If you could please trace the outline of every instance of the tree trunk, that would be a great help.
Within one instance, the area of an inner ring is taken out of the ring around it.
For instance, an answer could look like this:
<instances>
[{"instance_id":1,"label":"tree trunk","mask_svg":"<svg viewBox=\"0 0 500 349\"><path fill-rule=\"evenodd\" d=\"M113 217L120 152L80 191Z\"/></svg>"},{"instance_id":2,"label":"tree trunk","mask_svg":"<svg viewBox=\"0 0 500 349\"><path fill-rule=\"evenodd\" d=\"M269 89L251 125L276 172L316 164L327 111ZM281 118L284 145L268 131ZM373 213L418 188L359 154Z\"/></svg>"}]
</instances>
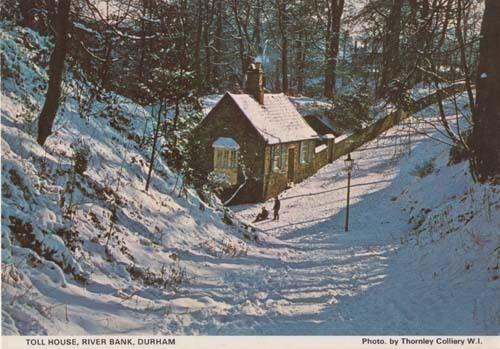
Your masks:
<instances>
[{"instance_id":1,"label":"tree trunk","mask_svg":"<svg viewBox=\"0 0 500 349\"><path fill-rule=\"evenodd\" d=\"M234 17L238 32L238 40L239 55L241 67L241 75L239 79L241 87L244 87L246 79L245 79L247 67L248 62L247 55L245 55L245 49L244 36L242 27L240 19L239 8L239 2L236 0L232 0L232 9Z\"/></svg>"},{"instance_id":2,"label":"tree trunk","mask_svg":"<svg viewBox=\"0 0 500 349\"><path fill-rule=\"evenodd\" d=\"M108 75L110 70L112 66L112 58L113 46L113 42L112 38L110 38L108 34L105 35L106 39L105 44L106 49L105 56L105 60L102 65L101 69L100 78L101 83L100 84L101 88L105 89L109 89L108 79Z\"/></svg>"},{"instance_id":3,"label":"tree trunk","mask_svg":"<svg viewBox=\"0 0 500 349\"><path fill-rule=\"evenodd\" d=\"M205 10L206 18L205 25L203 30L203 34L205 57L205 63L204 61L205 69L205 82L207 86L211 86L212 79L213 75L213 66L211 50L212 51L211 43L210 39L212 34L212 29L211 31L214 15L215 1L209 2L211 1L207 1L205 5Z\"/></svg>"},{"instance_id":4,"label":"tree trunk","mask_svg":"<svg viewBox=\"0 0 500 349\"><path fill-rule=\"evenodd\" d=\"M31 0L21 0L19 3L19 11L21 15L22 19L21 20L21 25L28 27L33 28L34 24L34 15L35 1Z\"/></svg>"},{"instance_id":5,"label":"tree trunk","mask_svg":"<svg viewBox=\"0 0 500 349\"><path fill-rule=\"evenodd\" d=\"M57 14L56 8L56 4L55 0L46 0L47 16L49 24L49 29L48 27L47 33L51 33L51 31L50 27L55 29L56 25L56 12Z\"/></svg>"},{"instance_id":6,"label":"tree trunk","mask_svg":"<svg viewBox=\"0 0 500 349\"><path fill-rule=\"evenodd\" d=\"M417 22L418 34L416 39L417 41L416 45L417 49L416 56L417 54L416 65L419 66L425 66L425 62L424 58L429 57L432 47L432 32L431 28L432 22L430 19L430 5L429 0L422 0L419 13L417 14L420 19L420 23L424 23L423 24L421 29L419 26L418 20ZM422 70L416 70L416 82L424 81L425 82L429 82L427 77ZM445 23L447 23L447 19L445 17Z\"/></svg>"},{"instance_id":7,"label":"tree trunk","mask_svg":"<svg viewBox=\"0 0 500 349\"><path fill-rule=\"evenodd\" d=\"M281 68L280 60L276 60L275 74L274 79L274 92L278 93L281 92L280 73L280 66Z\"/></svg>"},{"instance_id":8,"label":"tree trunk","mask_svg":"<svg viewBox=\"0 0 500 349\"><path fill-rule=\"evenodd\" d=\"M163 107L164 103L161 100L157 116L157 121L156 126L154 132L152 150L151 152L149 168L147 177L146 181L145 190L147 192L149 188L152 173L154 165L155 156L157 144L157 141L159 137L159 134L161 126L161 119Z\"/></svg>"},{"instance_id":9,"label":"tree trunk","mask_svg":"<svg viewBox=\"0 0 500 349\"><path fill-rule=\"evenodd\" d=\"M213 75L218 85L221 80L222 69L221 69L223 62L222 54L223 46L223 41L222 37L223 33L223 17L222 19L223 11L222 0L218 0L217 5L217 13L215 34L214 43L215 49L214 58Z\"/></svg>"},{"instance_id":10,"label":"tree trunk","mask_svg":"<svg viewBox=\"0 0 500 349\"><path fill-rule=\"evenodd\" d=\"M500 63L500 53L499 49L500 43L500 0L486 0L481 31L480 47L475 110L473 117L473 128L471 140L471 147L473 152L472 169L479 181L484 182L491 180L500 175Z\"/></svg>"},{"instance_id":11,"label":"tree trunk","mask_svg":"<svg viewBox=\"0 0 500 349\"><path fill-rule=\"evenodd\" d=\"M330 26L327 30L326 64L325 69L324 96L329 98L333 97L335 91L336 75L337 57L339 49L340 29L341 19L344 6L344 0L332 0L330 5L329 26Z\"/></svg>"},{"instance_id":12,"label":"tree trunk","mask_svg":"<svg viewBox=\"0 0 500 349\"><path fill-rule=\"evenodd\" d=\"M381 98L385 96L391 81L399 75L400 70L399 53L401 26L401 17L403 0L393 0L390 13L386 25L386 31L383 46L383 56L381 80L378 86L377 97Z\"/></svg>"},{"instance_id":13,"label":"tree trunk","mask_svg":"<svg viewBox=\"0 0 500 349\"><path fill-rule=\"evenodd\" d=\"M178 99L177 99L175 103L175 109L170 136L172 138L172 142L171 143L173 148L177 148L177 138L176 134L177 130L177 126L180 115L180 103Z\"/></svg>"},{"instance_id":14,"label":"tree trunk","mask_svg":"<svg viewBox=\"0 0 500 349\"><path fill-rule=\"evenodd\" d=\"M278 4L278 23L280 32L281 40L281 45L280 49L281 61L282 84L281 88L283 93L288 94L289 90L288 71L288 43L287 22L286 5L286 1L282 0Z\"/></svg>"},{"instance_id":15,"label":"tree trunk","mask_svg":"<svg viewBox=\"0 0 500 349\"><path fill-rule=\"evenodd\" d=\"M144 73L145 68L146 49L147 51L146 44L146 29L147 31L145 19L148 12L150 13L150 19L151 17L151 11L148 11L148 4L147 0L142 1L142 17L141 24L140 43L139 41L140 47L140 56L137 67L137 74L139 83L145 81Z\"/></svg>"},{"instance_id":16,"label":"tree trunk","mask_svg":"<svg viewBox=\"0 0 500 349\"><path fill-rule=\"evenodd\" d=\"M211 85L212 75L212 69L210 41L209 37L210 35L209 31L209 27L205 27L205 29L203 35L204 42L205 60L204 64L205 66L205 75L204 80L208 87L209 86Z\"/></svg>"},{"instance_id":17,"label":"tree trunk","mask_svg":"<svg viewBox=\"0 0 500 349\"><path fill-rule=\"evenodd\" d=\"M47 138L51 133L54 120L58 110L61 91L61 84L64 72L64 65L67 48L67 35L70 28L70 10L71 0L59 0L57 11L56 20L57 26L55 36L55 45L50 58L49 67L49 79L45 102L39 117L38 126L38 135L37 142L43 146Z\"/></svg>"},{"instance_id":18,"label":"tree trunk","mask_svg":"<svg viewBox=\"0 0 500 349\"><path fill-rule=\"evenodd\" d=\"M473 95L471 79L470 72L466 56L466 46L462 28L463 11L462 6L462 0L457 0L457 12L456 25L455 29L457 40L459 44L460 60L465 79L465 85L469 100L469 105L473 106L475 104ZM472 117L474 117L474 108L471 107Z\"/></svg>"},{"instance_id":19,"label":"tree trunk","mask_svg":"<svg viewBox=\"0 0 500 349\"><path fill-rule=\"evenodd\" d=\"M305 36L303 33L299 33L298 39L296 45L296 60L294 68L295 69L295 73L297 88L297 93L302 95L304 91L305 69L305 53L306 49Z\"/></svg>"},{"instance_id":20,"label":"tree trunk","mask_svg":"<svg viewBox=\"0 0 500 349\"><path fill-rule=\"evenodd\" d=\"M202 4L201 0L198 0L197 4L198 8L197 19L197 28L195 36L194 49L194 60L195 80L200 84L201 78L201 47L202 25L203 20L202 11Z\"/></svg>"},{"instance_id":21,"label":"tree trunk","mask_svg":"<svg viewBox=\"0 0 500 349\"><path fill-rule=\"evenodd\" d=\"M262 34L261 32L262 28L261 21L261 17L262 7L261 0L256 0L254 19L255 22L254 25L255 40L254 42L257 55L261 58L262 63L264 63L264 57L262 57L263 53L262 40Z\"/></svg>"}]
</instances>

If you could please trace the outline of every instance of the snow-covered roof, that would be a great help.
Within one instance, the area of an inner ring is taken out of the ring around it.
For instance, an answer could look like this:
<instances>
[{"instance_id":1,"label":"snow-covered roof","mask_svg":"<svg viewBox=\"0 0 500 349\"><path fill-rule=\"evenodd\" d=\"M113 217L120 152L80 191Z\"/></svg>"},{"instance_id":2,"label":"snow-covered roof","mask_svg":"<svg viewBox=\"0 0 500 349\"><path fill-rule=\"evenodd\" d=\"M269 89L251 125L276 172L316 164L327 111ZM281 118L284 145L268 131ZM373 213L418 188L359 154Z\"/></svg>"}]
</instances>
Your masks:
<instances>
[{"instance_id":1,"label":"snow-covered roof","mask_svg":"<svg viewBox=\"0 0 500 349\"><path fill-rule=\"evenodd\" d=\"M240 147L239 145L234 139L225 137L219 137L212 145L213 147L222 148L235 149L239 149Z\"/></svg>"},{"instance_id":2,"label":"snow-covered roof","mask_svg":"<svg viewBox=\"0 0 500 349\"><path fill-rule=\"evenodd\" d=\"M351 133L347 133L335 138L334 141L335 144L339 143L345 140L351 136L352 135Z\"/></svg>"},{"instance_id":3,"label":"snow-covered roof","mask_svg":"<svg viewBox=\"0 0 500 349\"><path fill-rule=\"evenodd\" d=\"M327 149L327 145L325 144L324 144L317 146L315 149L315 153L318 153L326 149Z\"/></svg>"},{"instance_id":4,"label":"snow-covered roof","mask_svg":"<svg viewBox=\"0 0 500 349\"><path fill-rule=\"evenodd\" d=\"M264 94L264 102L261 106L251 95L245 94L235 94L227 93L235 102L239 108L261 135L269 144L273 144L290 142L309 139L318 138L317 134L307 123L298 112L285 94Z\"/></svg>"},{"instance_id":5,"label":"snow-covered roof","mask_svg":"<svg viewBox=\"0 0 500 349\"><path fill-rule=\"evenodd\" d=\"M326 140L330 139L334 139L336 138L334 134L328 133L330 134L323 135L322 134L321 139L325 140L326 138Z\"/></svg>"}]
</instances>

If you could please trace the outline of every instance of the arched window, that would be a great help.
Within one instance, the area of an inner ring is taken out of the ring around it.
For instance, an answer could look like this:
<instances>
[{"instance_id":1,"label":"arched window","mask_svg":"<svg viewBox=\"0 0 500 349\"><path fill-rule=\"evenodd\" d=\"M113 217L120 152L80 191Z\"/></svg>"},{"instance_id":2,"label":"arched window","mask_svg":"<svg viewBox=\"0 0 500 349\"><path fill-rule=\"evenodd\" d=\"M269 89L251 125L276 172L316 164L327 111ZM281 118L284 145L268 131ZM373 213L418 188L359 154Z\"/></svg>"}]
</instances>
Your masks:
<instances>
[{"instance_id":1,"label":"arched window","mask_svg":"<svg viewBox=\"0 0 500 349\"><path fill-rule=\"evenodd\" d=\"M237 183L238 168L239 158L239 152L240 146L233 138L219 137L212 145L214 149L214 172L225 174L228 178L228 184L233 185Z\"/></svg>"}]
</instances>

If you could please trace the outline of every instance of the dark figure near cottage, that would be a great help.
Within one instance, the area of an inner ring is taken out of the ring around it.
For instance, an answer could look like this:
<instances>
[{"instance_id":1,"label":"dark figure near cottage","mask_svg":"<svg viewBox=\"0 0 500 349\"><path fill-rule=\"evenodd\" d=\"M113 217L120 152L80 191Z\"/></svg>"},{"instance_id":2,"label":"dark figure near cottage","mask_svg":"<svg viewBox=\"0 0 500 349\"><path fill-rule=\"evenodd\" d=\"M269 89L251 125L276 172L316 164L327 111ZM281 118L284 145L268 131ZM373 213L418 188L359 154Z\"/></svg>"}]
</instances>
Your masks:
<instances>
[{"instance_id":1,"label":"dark figure near cottage","mask_svg":"<svg viewBox=\"0 0 500 349\"><path fill-rule=\"evenodd\" d=\"M274 213L274 217L273 220L279 220L279 219L280 201L277 195L275 198L273 209Z\"/></svg>"},{"instance_id":2,"label":"dark figure near cottage","mask_svg":"<svg viewBox=\"0 0 500 349\"><path fill-rule=\"evenodd\" d=\"M264 207L262 207L262 211L257 215L254 221L255 222L263 221L263 220L267 219L269 215L269 211Z\"/></svg>"}]
</instances>

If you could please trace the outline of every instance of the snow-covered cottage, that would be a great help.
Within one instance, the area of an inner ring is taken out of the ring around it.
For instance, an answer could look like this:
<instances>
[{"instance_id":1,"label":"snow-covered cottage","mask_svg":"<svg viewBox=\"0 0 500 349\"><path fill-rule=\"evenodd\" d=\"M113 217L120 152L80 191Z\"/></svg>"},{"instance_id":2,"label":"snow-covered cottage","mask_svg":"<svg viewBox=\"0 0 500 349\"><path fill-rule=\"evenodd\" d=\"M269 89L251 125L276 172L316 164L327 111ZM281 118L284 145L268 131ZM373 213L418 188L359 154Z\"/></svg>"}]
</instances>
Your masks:
<instances>
[{"instance_id":1,"label":"snow-covered cottage","mask_svg":"<svg viewBox=\"0 0 500 349\"><path fill-rule=\"evenodd\" d=\"M315 173L318 169L332 160L333 144L333 132L327 133L328 128L317 129L316 123L309 124L307 120L301 116L287 96L281 93L277 94L264 93L262 68L260 63L250 64L247 74L246 94L226 93L201 122L196 131L200 145L196 167L200 172L207 175L211 173L220 174L226 179L225 188L222 195L225 200L237 192L230 204L255 202L266 200L281 192L294 183L299 182Z\"/></svg>"}]
</instances>

